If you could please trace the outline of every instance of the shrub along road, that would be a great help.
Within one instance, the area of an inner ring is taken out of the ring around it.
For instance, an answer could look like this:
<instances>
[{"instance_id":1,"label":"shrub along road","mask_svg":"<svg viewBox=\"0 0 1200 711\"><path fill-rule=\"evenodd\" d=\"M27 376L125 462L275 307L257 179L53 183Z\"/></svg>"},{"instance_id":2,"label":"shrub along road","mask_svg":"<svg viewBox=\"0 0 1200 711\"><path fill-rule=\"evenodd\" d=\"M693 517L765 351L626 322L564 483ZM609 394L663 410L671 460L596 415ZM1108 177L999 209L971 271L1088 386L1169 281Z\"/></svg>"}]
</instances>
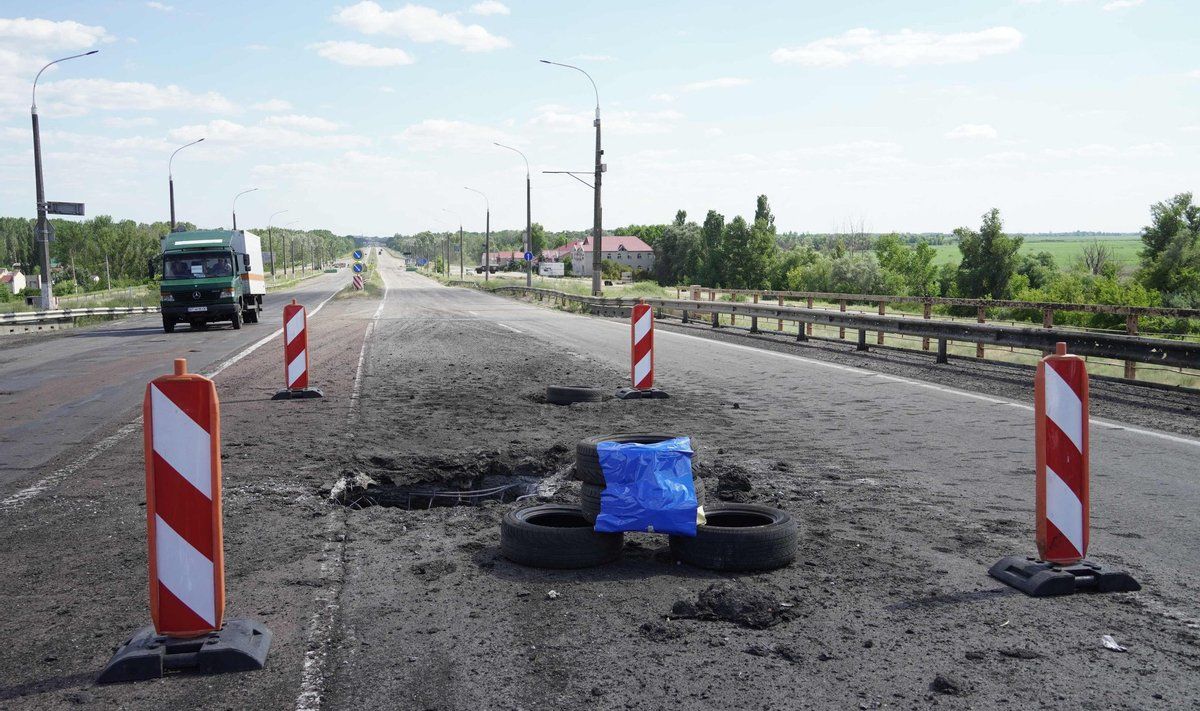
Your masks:
<instances>
[{"instance_id":1,"label":"shrub along road","mask_svg":"<svg viewBox=\"0 0 1200 711\"><path fill-rule=\"evenodd\" d=\"M1200 702L1200 658L1192 571L1198 570L1194 441L1097 426L1094 430L1093 552L1104 563L1127 567L1147 586L1143 593L1034 601L986 577L986 567L1003 555L1033 552L1031 414L1005 401L680 334L658 333L657 383L672 399L553 406L539 399L545 384L625 385L628 375L628 325L565 314L469 290L440 287L383 259L387 299L335 299L310 324L314 383L330 396L320 401L270 402L278 375L278 354L265 347L218 376L225 449L225 512L229 613L263 621L277 635L266 671L96 688L89 681L118 641L146 620L141 440L130 437L50 491L3 515L6 616L0 623L0 705L23 709L74 705L435 709L674 708L981 707L1034 699L1048 707L1179 707ZM575 440L587 435L619 430L674 430L693 436L709 497L768 503L791 511L801 526L800 558L780 571L726 577L671 562L663 537L630 535L623 561L601 568L563 572L522 569L498 556L498 524L509 504L410 510L372 506L355 510L326 502L324 492L345 474L444 487L483 476L529 476L557 501L576 501L579 485L566 480ZM1107 633L1129 649L1119 654L1101 645Z\"/></svg>"}]
</instances>

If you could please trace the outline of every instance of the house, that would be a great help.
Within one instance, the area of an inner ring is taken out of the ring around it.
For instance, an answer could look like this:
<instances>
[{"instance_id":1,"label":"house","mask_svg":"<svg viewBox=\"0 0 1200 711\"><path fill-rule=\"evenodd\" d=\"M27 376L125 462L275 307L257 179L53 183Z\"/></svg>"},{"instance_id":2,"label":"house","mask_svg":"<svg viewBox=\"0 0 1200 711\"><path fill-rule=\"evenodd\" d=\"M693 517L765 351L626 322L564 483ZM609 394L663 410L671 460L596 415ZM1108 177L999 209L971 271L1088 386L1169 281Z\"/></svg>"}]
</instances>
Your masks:
<instances>
[{"instance_id":1,"label":"house","mask_svg":"<svg viewBox=\"0 0 1200 711\"><path fill-rule=\"evenodd\" d=\"M560 246L552 248L544 249L541 253L540 259L544 262L561 262L564 257L573 253L575 247L582 244L584 240L574 240Z\"/></svg>"},{"instance_id":2,"label":"house","mask_svg":"<svg viewBox=\"0 0 1200 711\"><path fill-rule=\"evenodd\" d=\"M609 260L636 271L642 270L653 272L655 258L653 248L636 236L620 235L604 235L601 243L603 260ZM572 271L578 275L591 275L593 257L592 240L590 236L577 245L572 252Z\"/></svg>"},{"instance_id":3,"label":"house","mask_svg":"<svg viewBox=\"0 0 1200 711\"><path fill-rule=\"evenodd\" d=\"M27 282L25 275L19 271L9 272L8 270L0 269L0 288L6 288L10 289L12 294L18 294L26 288Z\"/></svg>"},{"instance_id":4,"label":"house","mask_svg":"<svg viewBox=\"0 0 1200 711\"><path fill-rule=\"evenodd\" d=\"M508 265L512 262L522 262L524 259L524 251L500 251L494 250L490 252L490 265L493 266L503 267ZM483 265L485 261L484 255L482 253L478 264Z\"/></svg>"}]
</instances>

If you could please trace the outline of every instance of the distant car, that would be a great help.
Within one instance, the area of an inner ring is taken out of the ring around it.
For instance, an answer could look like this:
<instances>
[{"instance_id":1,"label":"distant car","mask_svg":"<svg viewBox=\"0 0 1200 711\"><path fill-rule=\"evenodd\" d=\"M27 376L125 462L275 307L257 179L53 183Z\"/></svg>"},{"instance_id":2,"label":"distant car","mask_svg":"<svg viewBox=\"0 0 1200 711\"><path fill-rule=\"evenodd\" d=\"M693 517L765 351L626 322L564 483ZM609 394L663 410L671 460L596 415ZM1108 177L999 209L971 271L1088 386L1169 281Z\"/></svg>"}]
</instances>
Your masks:
<instances>
[{"instance_id":1,"label":"distant car","mask_svg":"<svg viewBox=\"0 0 1200 711\"><path fill-rule=\"evenodd\" d=\"M332 265L336 268L344 268L348 266L347 262L342 261L338 261Z\"/></svg>"},{"instance_id":2,"label":"distant car","mask_svg":"<svg viewBox=\"0 0 1200 711\"><path fill-rule=\"evenodd\" d=\"M488 271L493 274L498 273L499 267L495 265L488 267ZM481 265L475 268L475 272L478 274L484 273L485 267Z\"/></svg>"}]
</instances>

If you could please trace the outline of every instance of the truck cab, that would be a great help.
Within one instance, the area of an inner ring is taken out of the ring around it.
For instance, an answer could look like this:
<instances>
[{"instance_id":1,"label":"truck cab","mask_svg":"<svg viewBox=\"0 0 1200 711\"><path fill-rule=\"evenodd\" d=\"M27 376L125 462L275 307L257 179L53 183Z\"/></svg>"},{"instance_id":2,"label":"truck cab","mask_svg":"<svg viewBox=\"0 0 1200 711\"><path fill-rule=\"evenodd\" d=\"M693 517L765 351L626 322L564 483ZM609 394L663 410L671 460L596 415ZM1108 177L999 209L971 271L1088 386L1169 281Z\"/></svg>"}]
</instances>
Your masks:
<instances>
[{"instance_id":1,"label":"truck cab","mask_svg":"<svg viewBox=\"0 0 1200 711\"><path fill-rule=\"evenodd\" d=\"M246 231L208 230L171 233L163 239L160 300L164 332L171 333L179 322L188 322L193 330L203 330L212 322L230 322L234 329L240 329L243 323L258 323L265 287L261 242L255 234Z\"/></svg>"}]
</instances>

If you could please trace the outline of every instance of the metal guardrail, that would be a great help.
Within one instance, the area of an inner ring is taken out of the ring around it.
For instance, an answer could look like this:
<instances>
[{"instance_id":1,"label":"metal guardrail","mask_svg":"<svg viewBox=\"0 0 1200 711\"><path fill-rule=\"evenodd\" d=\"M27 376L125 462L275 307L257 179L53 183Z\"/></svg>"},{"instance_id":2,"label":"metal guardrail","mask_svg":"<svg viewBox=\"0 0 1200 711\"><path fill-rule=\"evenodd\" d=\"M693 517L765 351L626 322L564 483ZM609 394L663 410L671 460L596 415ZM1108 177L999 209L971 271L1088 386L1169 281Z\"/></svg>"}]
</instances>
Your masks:
<instances>
[{"instance_id":1,"label":"metal guardrail","mask_svg":"<svg viewBox=\"0 0 1200 711\"><path fill-rule=\"evenodd\" d=\"M752 332L758 331L758 318L798 323L798 340L807 340L806 325L815 324L858 330L858 350L869 350L867 332L888 333L938 340L938 362L948 362L947 344L951 341L1052 352L1057 342L1065 342L1071 353L1126 361L1187 368L1200 368L1200 343L1186 341L1041 327L1028 327L931 319L919 319L841 311L739 302L649 298L639 299L582 296L546 289L517 286L498 286L490 291L533 295L543 299L550 298L563 303L578 303L593 311L612 311L621 316L639 300L659 310L679 311L685 323L694 314L712 314L714 327L719 324L718 315L750 318Z\"/></svg>"},{"instance_id":2,"label":"metal guardrail","mask_svg":"<svg viewBox=\"0 0 1200 711\"><path fill-rule=\"evenodd\" d=\"M47 322L65 321L80 317L93 316L115 316L158 313L161 309L157 306L141 306L139 307L122 307L82 308L27 312L13 312L0 314L0 326L11 325L23 325Z\"/></svg>"}]
</instances>

